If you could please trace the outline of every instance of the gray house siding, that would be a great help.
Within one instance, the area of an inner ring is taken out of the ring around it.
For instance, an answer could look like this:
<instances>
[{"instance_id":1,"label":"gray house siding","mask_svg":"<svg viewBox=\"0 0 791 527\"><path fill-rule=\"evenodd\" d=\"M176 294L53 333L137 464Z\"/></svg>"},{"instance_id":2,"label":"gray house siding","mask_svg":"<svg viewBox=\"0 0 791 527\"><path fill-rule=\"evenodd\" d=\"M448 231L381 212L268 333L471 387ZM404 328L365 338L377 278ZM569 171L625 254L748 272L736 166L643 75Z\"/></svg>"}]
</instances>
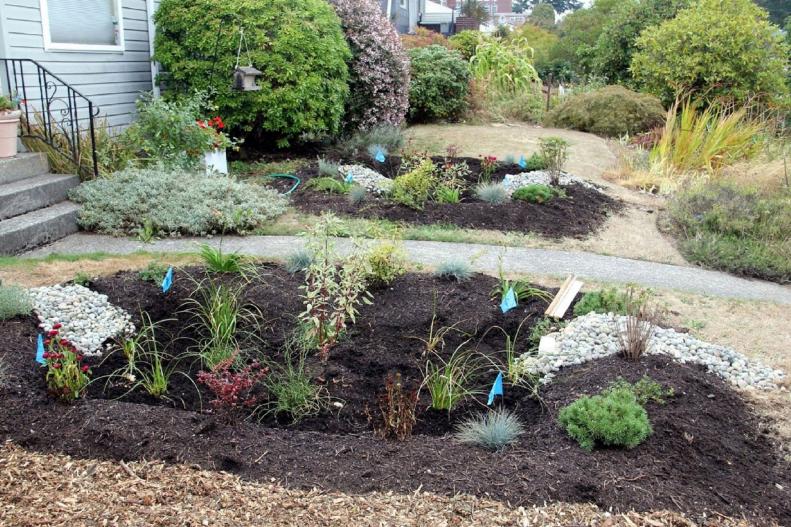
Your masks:
<instances>
[{"instance_id":1,"label":"gray house siding","mask_svg":"<svg viewBox=\"0 0 791 527\"><path fill-rule=\"evenodd\" d=\"M152 90L152 73L148 15L149 7L146 0L122 0L124 52L45 51L40 4L39 0L0 0L2 5L1 40L6 49L0 48L0 52L9 58L24 58L34 60L77 90L99 107L101 117L105 118L109 127L122 127L128 125L134 118L135 101L142 92Z\"/></svg>"}]
</instances>

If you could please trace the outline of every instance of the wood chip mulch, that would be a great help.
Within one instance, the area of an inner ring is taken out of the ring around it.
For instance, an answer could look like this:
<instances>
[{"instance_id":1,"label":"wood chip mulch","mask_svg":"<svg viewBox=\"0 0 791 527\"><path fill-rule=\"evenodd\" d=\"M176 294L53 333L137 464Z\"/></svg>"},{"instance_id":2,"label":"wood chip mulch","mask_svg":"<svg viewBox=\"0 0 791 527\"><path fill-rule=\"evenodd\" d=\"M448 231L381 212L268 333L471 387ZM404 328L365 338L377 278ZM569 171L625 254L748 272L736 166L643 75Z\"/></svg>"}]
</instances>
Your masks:
<instances>
[{"instance_id":1,"label":"wood chip mulch","mask_svg":"<svg viewBox=\"0 0 791 527\"><path fill-rule=\"evenodd\" d=\"M449 497L418 491L411 494L377 493L354 495L332 492L292 490L279 485L246 482L230 474L206 471L183 465L170 465L159 462L116 462L75 459L64 455L31 453L9 442L0 447L0 526L28 527L37 526L144 526L148 527L201 526L445 526L594 527L695 527L699 525L676 513L668 512L609 514L592 505L558 504L532 508L511 508L502 503L463 495ZM748 522L713 516L701 525L708 527L752 527Z\"/></svg>"}]
</instances>

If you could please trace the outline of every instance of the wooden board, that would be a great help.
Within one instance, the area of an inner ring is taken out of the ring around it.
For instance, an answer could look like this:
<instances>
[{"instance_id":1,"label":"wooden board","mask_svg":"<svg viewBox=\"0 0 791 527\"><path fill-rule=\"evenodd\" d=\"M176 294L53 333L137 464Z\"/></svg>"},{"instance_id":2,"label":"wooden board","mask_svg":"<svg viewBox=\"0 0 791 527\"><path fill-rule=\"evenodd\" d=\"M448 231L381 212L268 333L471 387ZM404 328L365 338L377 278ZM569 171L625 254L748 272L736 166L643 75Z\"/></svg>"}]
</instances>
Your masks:
<instances>
[{"instance_id":1,"label":"wooden board","mask_svg":"<svg viewBox=\"0 0 791 527\"><path fill-rule=\"evenodd\" d=\"M583 282L577 279L576 275L570 275L566 280L553 300L545 311L545 315L554 318L559 319L563 317L570 306L572 301L582 288Z\"/></svg>"}]
</instances>

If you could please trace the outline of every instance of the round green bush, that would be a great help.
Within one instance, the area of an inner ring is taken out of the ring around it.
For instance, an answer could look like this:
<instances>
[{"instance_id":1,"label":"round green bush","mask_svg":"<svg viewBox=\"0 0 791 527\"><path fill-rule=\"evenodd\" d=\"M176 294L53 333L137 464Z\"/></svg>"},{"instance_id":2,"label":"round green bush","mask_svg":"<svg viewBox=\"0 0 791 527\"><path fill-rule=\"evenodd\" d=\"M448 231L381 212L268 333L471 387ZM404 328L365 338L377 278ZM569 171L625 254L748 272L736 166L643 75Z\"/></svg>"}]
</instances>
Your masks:
<instances>
[{"instance_id":1,"label":"round green bush","mask_svg":"<svg viewBox=\"0 0 791 527\"><path fill-rule=\"evenodd\" d=\"M591 92L569 97L545 116L545 126L573 129L610 137L618 137L626 134L633 135L648 131L662 124L666 114L659 99L652 95L637 93L621 86L612 85Z\"/></svg>"},{"instance_id":2,"label":"round green bush","mask_svg":"<svg viewBox=\"0 0 791 527\"><path fill-rule=\"evenodd\" d=\"M449 50L443 46L433 45L428 47L411 49L409 53L411 62L411 77L409 97L410 106L409 119L414 122L438 120L451 120L459 117L466 109L470 74L468 65L457 52Z\"/></svg>"},{"instance_id":3,"label":"round green bush","mask_svg":"<svg viewBox=\"0 0 791 527\"><path fill-rule=\"evenodd\" d=\"M530 184L516 189L512 194L512 199L541 204L549 201L556 195L552 188L547 185L539 184Z\"/></svg>"},{"instance_id":4,"label":"round green bush","mask_svg":"<svg viewBox=\"0 0 791 527\"><path fill-rule=\"evenodd\" d=\"M347 61L352 57L337 16L332 7L322 0L272 0L265 2L254 0L163 0L155 16L157 28L155 60L161 63L173 92L177 93L210 90L219 113L230 127L259 136L274 138L283 146L300 134L333 135L339 131L349 90ZM260 91L243 92L232 90L232 74L237 61L240 27L244 27L246 46L242 45L240 65L247 66L249 48L249 62L264 74L258 80Z\"/></svg>"},{"instance_id":5,"label":"round green bush","mask_svg":"<svg viewBox=\"0 0 791 527\"><path fill-rule=\"evenodd\" d=\"M754 97L767 101L782 97L787 94L786 71L789 65L789 50L778 27L769 23L767 12L757 6L750 0L702 0L680 11L675 18L645 30L636 41L637 51L632 58L631 70L637 83L669 103L679 94L711 99L723 97L742 104Z\"/></svg>"},{"instance_id":6,"label":"round green bush","mask_svg":"<svg viewBox=\"0 0 791 527\"><path fill-rule=\"evenodd\" d=\"M468 60L474 56L476 51L477 46L483 43L489 38L482 32L474 30L464 30L452 36L447 40L452 49L458 51L465 60Z\"/></svg>"}]
</instances>

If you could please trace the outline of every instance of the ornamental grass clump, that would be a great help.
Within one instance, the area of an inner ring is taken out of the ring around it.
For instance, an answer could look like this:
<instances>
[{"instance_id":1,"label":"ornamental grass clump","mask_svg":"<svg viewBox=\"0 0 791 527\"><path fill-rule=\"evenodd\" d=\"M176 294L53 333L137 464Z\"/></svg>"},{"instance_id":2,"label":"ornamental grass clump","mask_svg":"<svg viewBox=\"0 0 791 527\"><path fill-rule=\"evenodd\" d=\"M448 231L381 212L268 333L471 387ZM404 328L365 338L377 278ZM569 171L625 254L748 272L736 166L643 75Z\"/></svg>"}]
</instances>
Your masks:
<instances>
[{"instance_id":1,"label":"ornamental grass clump","mask_svg":"<svg viewBox=\"0 0 791 527\"><path fill-rule=\"evenodd\" d=\"M294 251L287 256L285 264L286 269L290 274L294 274L300 271L304 271L312 264L314 257L313 253L303 247Z\"/></svg>"},{"instance_id":2,"label":"ornamental grass clump","mask_svg":"<svg viewBox=\"0 0 791 527\"><path fill-rule=\"evenodd\" d=\"M7 320L16 316L25 315L30 314L33 309L32 302L26 290L20 287L14 286L5 286L0 283L0 320Z\"/></svg>"},{"instance_id":3,"label":"ornamental grass clump","mask_svg":"<svg viewBox=\"0 0 791 527\"><path fill-rule=\"evenodd\" d=\"M70 198L82 205L78 219L80 226L86 230L115 235L136 234L148 220L159 235L196 235L246 233L268 223L286 211L287 198L263 186L236 181L231 177L153 167L142 169L129 169L115 173L112 177L96 179L85 183L70 192Z\"/></svg>"},{"instance_id":4,"label":"ornamental grass clump","mask_svg":"<svg viewBox=\"0 0 791 527\"><path fill-rule=\"evenodd\" d=\"M649 292L639 290L631 286L625 292L624 301L626 316L621 319L615 318L616 331L619 339L621 353L626 359L637 360L648 351L651 340L661 316L661 311L659 307L650 302Z\"/></svg>"},{"instance_id":5,"label":"ornamental grass clump","mask_svg":"<svg viewBox=\"0 0 791 527\"><path fill-rule=\"evenodd\" d=\"M332 161L322 158L320 158L317 164L318 168L318 172L320 176L325 177L336 178L340 173L340 165Z\"/></svg>"},{"instance_id":6,"label":"ornamental grass clump","mask_svg":"<svg viewBox=\"0 0 791 527\"><path fill-rule=\"evenodd\" d=\"M476 198L492 205L501 205L509 201L509 197L507 189L500 183L494 183L490 182L488 183L480 183L475 189Z\"/></svg>"},{"instance_id":7,"label":"ornamental grass clump","mask_svg":"<svg viewBox=\"0 0 791 527\"><path fill-rule=\"evenodd\" d=\"M630 449L639 445L653 433L646 410L640 405L632 388L618 387L598 395L582 397L560 410L558 421L566 430L570 437L576 440L583 449L591 452L596 445L605 446L618 446Z\"/></svg>"},{"instance_id":8,"label":"ornamental grass clump","mask_svg":"<svg viewBox=\"0 0 791 527\"><path fill-rule=\"evenodd\" d=\"M44 342L46 349L43 355L44 363L42 367L46 368L46 381L49 393L64 402L70 402L82 397L90 381L90 367L82 363L83 356L72 343L60 336L59 331L63 325L58 323L53 325L53 329L47 332Z\"/></svg>"},{"instance_id":9,"label":"ornamental grass clump","mask_svg":"<svg viewBox=\"0 0 791 527\"><path fill-rule=\"evenodd\" d=\"M520 435L524 433L524 428L516 414L504 409L497 409L469 418L457 425L455 436L457 440L463 443L475 445L493 451L499 451L516 441Z\"/></svg>"},{"instance_id":10,"label":"ornamental grass clump","mask_svg":"<svg viewBox=\"0 0 791 527\"><path fill-rule=\"evenodd\" d=\"M440 278L447 280L454 280L457 282L463 282L469 280L473 274L470 264L464 260L454 258L438 264L434 274Z\"/></svg>"},{"instance_id":11,"label":"ornamental grass clump","mask_svg":"<svg viewBox=\"0 0 791 527\"><path fill-rule=\"evenodd\" d=\"M287 341L283 351L283 358L282 362L268 361L268 366L270 373L265 379L264 384L270 397L270 402L259 407L264 416L272 414L277 415L285 414L289 416L293 425L307 417L320 414L330 401L325 389L321 385L314 383L306 369L307 350L292 341Z\"/></svg>"},{"instance_id":12,"label":"ornamental grass clump","mask_svg":"<svg viewBox=\"0 0 791 527\"><path fill-rule=\"evenodd\" d=\"M466 341L458 346L447 360L443 359L439 354L434 353L425 364L423 386L428 390L431 400L431 408L450 412L462 401L475 393L470 387L470 383L480 368L480 364L474 354L464 348Z\"/></svg>"},{"instance_id":13,"label":"ornamental grass clump","mask_svg":"<svg viewBox=\"0 0 791 527\"><path fill-rule=\"evenodd\" d=\"M207 271L213 273L236 273L245 276L252 272L254 268L250 263L246 262L245 258L237 252L225 253L221 247L214 247L206 243L200 245L199 252L201 259L204 264Z\"/></svg>"}]
</instances>

